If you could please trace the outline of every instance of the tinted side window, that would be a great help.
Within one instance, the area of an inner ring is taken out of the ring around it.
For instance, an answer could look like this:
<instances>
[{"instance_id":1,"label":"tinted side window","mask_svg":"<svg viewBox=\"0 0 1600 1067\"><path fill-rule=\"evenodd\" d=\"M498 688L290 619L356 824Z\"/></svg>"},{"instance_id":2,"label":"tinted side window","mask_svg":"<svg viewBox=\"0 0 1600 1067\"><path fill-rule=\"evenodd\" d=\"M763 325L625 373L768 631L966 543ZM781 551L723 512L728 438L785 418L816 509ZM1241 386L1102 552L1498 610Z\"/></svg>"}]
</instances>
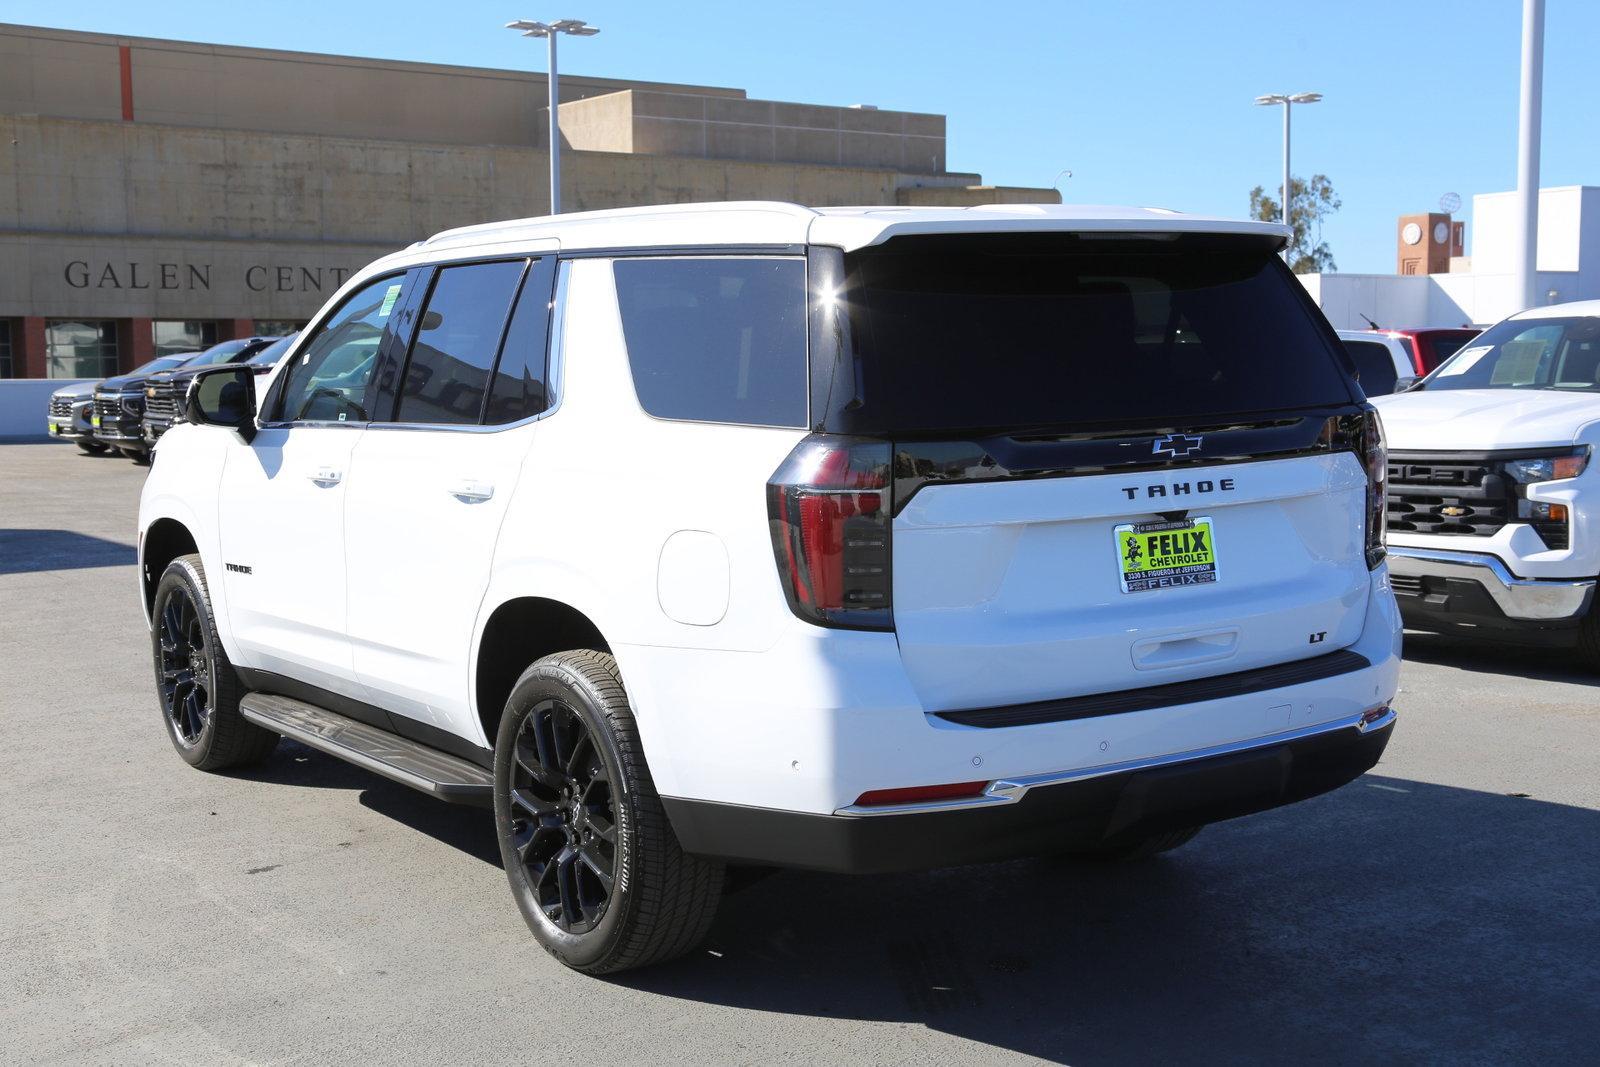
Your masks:
<instances>
[{"instance_id":1,"label":"tinted side window","mask_svg":"<svg viewBox=\"0 0 1600 1067\"><path fill-rule=\"evenodd\" d=\"M1389 349L1379 342L1363 341L1346 341L1345 346L1356 365L1362 390L1369 396L1377 396L1394 392L1397 379L1395 364Z\"/></svg>"},{"instance_id":2,"label":"tinted side window","mask_svg":"<svg viewBox=\"0 0 1600 1067\"><path fill-rule=\"evenodd\" d=\"M492 426L519 421L544 411L549 406L546 386L547 364L547 336L551 273L550 261L535 261L528 273L505 337L487 403L484 422Z\"/></svg>"},{"instance_id":3,"label":"tinted side window","mask_svg":"<svg viewBox=\"0 0 1600 1067\"><path fill-rule=\"evenodd\" d=\"M402 277L394 276L374 281L351 295L286 369L277 418L288 421L365 421L371 417L364 407L366 389L371 378L380 341L405 284Z\"/></svg>"},{"instance_id":4,"label":"tinted side window","mask_svg":"<svg viewBox=\"0 0 1600 1067\"><path fill-rule=\"evenodd\" d=\"M420 325L407 362L396 421L443 424L478 424L488 383L514 295L527 263L521 260L442 268L438 273L420 320Z\"/></svg>"},{"instance_id":5,"label":"tinted side window","mask_svg":"<svg viewBox=\"0 0 1600 1067\"><path fill-rule=\"evenodd\" d=\"M805 266L801 259L744 257L740 258L675 258L618 260L614 267L619 306L636 393L645 411L662 418L759 425L803 427L807 416Z\"/></svg>"}]
</instances>

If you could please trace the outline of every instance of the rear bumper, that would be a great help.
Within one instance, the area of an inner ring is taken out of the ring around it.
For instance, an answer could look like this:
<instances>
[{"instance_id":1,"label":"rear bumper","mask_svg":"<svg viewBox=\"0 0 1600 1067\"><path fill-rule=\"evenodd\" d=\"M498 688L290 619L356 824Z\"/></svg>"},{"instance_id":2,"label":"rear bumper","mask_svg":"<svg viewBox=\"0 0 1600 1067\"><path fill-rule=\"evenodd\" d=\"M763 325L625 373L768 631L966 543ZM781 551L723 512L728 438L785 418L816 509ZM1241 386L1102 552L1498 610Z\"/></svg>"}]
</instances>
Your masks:
<instances>
[{"instance_id":1,"label":"rear bumper","mask_svg":"<svg viewBox=\"0 0 1600 1067\"><path fill-rule=\"evenodd\" d=\"M1395 582L1396 598L1406 624L1419 629L1450 631L1466 628L1486 628L1500 630L1561 629L1574 627L1590 609L1597 585L1594 578L1517 578L1499 557L1486 553L1450 551L1390 546L1388 563Z\"/></svg>"},{"instance_id":2,"label":"rear bumper","mask_svg":"<svg viewBox=\"0 0 1600 1067\"><path fill-rule=\"evenodd\" d=\"M1396 714L1387 709L1369 722L1357 717L1228 745L1119 764L996 781L980 797L877 812L851 808L827 815L673 798L662 798L684 850L733 862L855 873L880 873L941 867L1132 843L1151 834L1243 816L1312 797L1346 784L1378 763L1392 733Z\"/></svg>"}]
</instances>

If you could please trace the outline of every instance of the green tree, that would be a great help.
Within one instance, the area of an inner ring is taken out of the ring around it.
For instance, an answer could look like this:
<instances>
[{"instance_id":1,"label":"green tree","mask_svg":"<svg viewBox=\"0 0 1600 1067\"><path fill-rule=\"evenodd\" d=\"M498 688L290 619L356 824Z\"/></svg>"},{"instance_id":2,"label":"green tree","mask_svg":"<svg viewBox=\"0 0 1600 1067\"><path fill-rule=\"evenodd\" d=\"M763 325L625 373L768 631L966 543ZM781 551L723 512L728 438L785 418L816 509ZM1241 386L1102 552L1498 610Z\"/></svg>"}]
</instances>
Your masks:
<instances>
[{"instance_id":1,"label":"green tree","mask_svg":"<svg viewBox=\"0 0 1600 1067\"><path fill-rule=\"evenodd\" d=\"M1333 256L1322 236L1322 221L1341 207L1342 203L1326 175L1316 174L1308 182L1291 176L1291 201L1290 224L1293 234L1289 247L1288 264L1295 273L1331 272L1337 270ZM1279 200L1266 193L1263 187L1258 185L1250 193L1250 216L1256 220L1282 222L1282 212Z\"/></svg>"}]
</instances>

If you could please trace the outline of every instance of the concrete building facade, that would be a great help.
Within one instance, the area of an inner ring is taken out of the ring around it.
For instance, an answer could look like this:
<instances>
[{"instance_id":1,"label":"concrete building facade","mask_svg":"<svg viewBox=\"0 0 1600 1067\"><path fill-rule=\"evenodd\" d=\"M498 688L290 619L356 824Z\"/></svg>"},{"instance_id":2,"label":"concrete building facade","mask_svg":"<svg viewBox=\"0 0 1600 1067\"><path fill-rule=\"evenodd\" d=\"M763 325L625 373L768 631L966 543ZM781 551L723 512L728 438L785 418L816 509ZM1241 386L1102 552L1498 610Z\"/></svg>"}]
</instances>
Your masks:
<instances>
[{"instance_id":1,"label":"concrete building facade","mask_svg":"<svg viewBox=\"0 0 1600 1067\"><path fill-rule=\"evenodd\" d=\"M0 377L94 377L130 369L156 354L257 332L285 332L309 318L350 273L374 258L447 227L547 213L548 118L543 74L207 45L0 25ZM1054 189L984 187L979 175L946 171L945 118L940 115L752 100L740 89L562 76L563 204L569 210L708 200L779 199L814 205L1060 202Z\"/></svg>"},{"instance_id":2,"label":"concrete building facade","mask_svg":"<svg viewBox=\"0 0 1600 1067\"><path fill-rule=\"evenodd\" d=\"M1301 280L1335 327L1342 329L1366 329L1368 318L1387 328L1489 325L1522 310L1515 282L1517 208L1514 191L1474 195L1470 256L1451 256L1448 272L1382 275L1341 273L1301 275ZM1540 189L1536 268L1541 305L1600 298L1600 186L1571 186ZM1443 219L1448 216L1415 216Z\"/></svg>"}]
</instances>

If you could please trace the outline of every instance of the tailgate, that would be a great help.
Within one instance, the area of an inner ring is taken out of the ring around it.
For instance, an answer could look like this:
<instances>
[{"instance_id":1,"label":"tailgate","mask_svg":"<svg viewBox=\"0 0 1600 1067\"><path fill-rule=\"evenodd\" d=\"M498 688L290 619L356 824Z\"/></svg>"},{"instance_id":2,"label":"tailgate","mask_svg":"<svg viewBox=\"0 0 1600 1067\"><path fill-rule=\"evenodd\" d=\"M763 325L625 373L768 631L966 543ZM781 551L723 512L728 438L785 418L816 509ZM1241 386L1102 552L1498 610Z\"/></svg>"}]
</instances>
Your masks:
<instances>
[{"instance_id":1,"label":"tailgate","mask_svg":"<svg viewBox=\"0 0 1600 1067\"><path fill-rule=\"evenodd\" d=\"M1131 473L924 485L903 507L893 524L894 620L903 662L925 709L931 712L997 706L1177 682L1306 658L1348 646L1360 635L1370 580L1362 543L1366 477L1355 455L1345 452L1253 462ZM1178 581L1138 580L1144 560L1123 580L1129 535L1166 534L1171 540L1141 540L1141 547L1182 554L1160 560Z\"/></svg>"}]
</instances>

